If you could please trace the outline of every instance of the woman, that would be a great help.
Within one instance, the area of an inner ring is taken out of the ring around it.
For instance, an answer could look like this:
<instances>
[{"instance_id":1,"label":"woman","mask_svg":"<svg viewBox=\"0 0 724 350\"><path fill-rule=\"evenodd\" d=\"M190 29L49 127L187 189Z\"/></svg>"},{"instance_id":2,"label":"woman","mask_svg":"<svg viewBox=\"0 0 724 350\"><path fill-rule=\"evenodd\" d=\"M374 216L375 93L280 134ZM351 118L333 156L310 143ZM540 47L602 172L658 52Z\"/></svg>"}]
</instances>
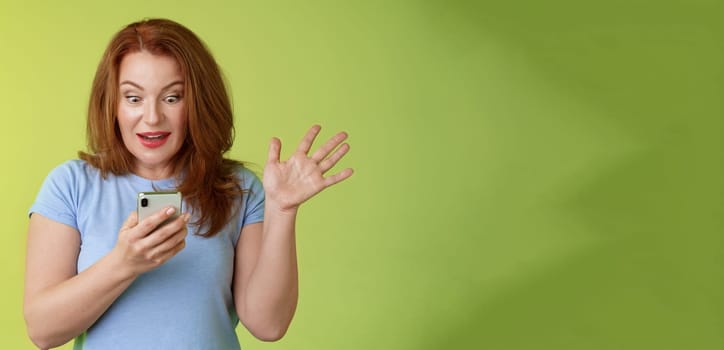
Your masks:
<instances>
[{"instance_id":1,"label":"woman","mask_svg":"<svg viewBox=\"0 0 724 350\"><path fill-rule=\"evenodd\" d=\"M88 116L88 152L80 152L80 160L69 161L50 172L30 210L24 312L30 338L40 349L58 346L74 338L76 349L239 349L234 330L239 320L258 339L269 341L281 339L290 324L297 304L297 269L294 226L298 207L317 193L353 175L350 168L329 177L323 176L349 151L345 133L339 133L310 155L310 148L321 127L312 126L288 161L279 161L281 142L272 138L262 183L240 163L223 157L233 144L233 113L217 64L202 42L188 29L170 20L154 19L130 24L113 37L101 61L93 83ZM164 209L139 223L135 210L137 192L173 189L182 192L184 213L168 223L158 226L174 214L173 208Z\"/></svg>"}]
</instances>

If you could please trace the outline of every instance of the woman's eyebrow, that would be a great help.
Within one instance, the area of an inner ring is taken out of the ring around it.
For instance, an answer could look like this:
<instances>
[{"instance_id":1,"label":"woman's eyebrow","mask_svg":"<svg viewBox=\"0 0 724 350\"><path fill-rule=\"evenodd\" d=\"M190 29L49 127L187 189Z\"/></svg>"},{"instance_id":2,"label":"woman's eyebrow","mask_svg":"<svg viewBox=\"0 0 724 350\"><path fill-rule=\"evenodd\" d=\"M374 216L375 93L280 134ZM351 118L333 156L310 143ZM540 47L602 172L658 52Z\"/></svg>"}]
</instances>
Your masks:
<instances>
[{"instance_id":1,"label":"woman's eyebrow","mask_svg":"<svg viewBox=\"0 0 724 350\"><path fill-rule=\"evenodd\" d=\"M119 84L122 85L126 84L131 85L140 90L142 91L145 89L137 83L127 80L124 81ZM179 84L183 84L183 81L179 80L178 80L170 83L161 89L163 90L167 89L172 86L175 85Z\"/></svg>"},{"instance_id":2,"label":"woman's eyebrow","mask_svg":"<svg viewBox=\"0 0 724 350\"><path fill-rule=\"evenodd\" d=\"M145 89L139 85L131 81L125 80L127 81L124 81L119 84L120 86L128 84L129 85L131 85L136 88L143 91Z\"/></svg>"},{"instance_id":3,"label":"woman's eyebrow","mask_svg":"<svg viewBox=\"0 0 724 350\"><path fill-rule=\"evenodd\" d=\"M172 82L168 84L164 87L163 86L162 90L165 90L175 85L179 84L183 85L185 83L181 80L177 80L177 81Z\"/></svg>"}]
</instances>

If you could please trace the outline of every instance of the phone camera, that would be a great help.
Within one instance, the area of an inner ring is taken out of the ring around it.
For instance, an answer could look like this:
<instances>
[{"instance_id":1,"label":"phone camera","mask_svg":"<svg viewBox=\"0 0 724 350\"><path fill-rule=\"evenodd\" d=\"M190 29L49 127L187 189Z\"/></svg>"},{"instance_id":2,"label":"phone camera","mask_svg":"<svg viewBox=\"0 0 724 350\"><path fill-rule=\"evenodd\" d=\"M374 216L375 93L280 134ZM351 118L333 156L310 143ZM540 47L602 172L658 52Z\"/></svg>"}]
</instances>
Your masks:
<instances>
[{"instance_id":1,"label":"phone camera","mask_svg":"<svg viewBox=\"0 0 724 350\"><path fill-rule=\"evenodd\" d=\"M148 199L146 198L142 198L141 201L141 206L143 207L147 207L148 205Z\"/></svg>"}]
</instances>

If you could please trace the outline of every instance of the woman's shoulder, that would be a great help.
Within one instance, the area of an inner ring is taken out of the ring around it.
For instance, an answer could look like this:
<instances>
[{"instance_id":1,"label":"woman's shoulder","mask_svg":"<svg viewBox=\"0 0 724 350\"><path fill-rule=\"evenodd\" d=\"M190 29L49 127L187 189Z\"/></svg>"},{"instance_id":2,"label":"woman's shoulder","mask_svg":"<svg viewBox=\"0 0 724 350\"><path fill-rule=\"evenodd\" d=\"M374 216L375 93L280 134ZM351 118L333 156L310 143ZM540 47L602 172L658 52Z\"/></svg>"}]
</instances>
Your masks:
<instances>
[{"instance_id":1,"label":"woman's shoulder","mask_svg":"<svg viewBox=\"0 0 724 350\"><path fill-rule=\"evenodd\" d=\"M255 171L251 169L250 169L248 165L243 163L236 167L235 171L237 175L241 178L246 177L258 177Z\"/></svg>"},{"instance_id":2,"label":"woman's shoulder","mask_svg":"<svg viewBox=\"0 0 724 350\"><path fill-rule=\"evenodd\" d=\"M68 160L54 167L48 175L48 178L62 181L72 182L85 181L98 178L100 177L100 171L89 163L79 159L71 159L73 160Z\"/></svg>"},{"instance_id":3,"label":"woman's shoulder","mask_svg":"<svg viewBox=\"0 0 724 350\"><path fill-rule=\"evenodd\" d=\"M57 172L65 174L80 176L83 175L94 175L99 173L99 170L87 162L83 160L79 159L72 159L64 162L56 166L50 173Z\"/></svg>"}]
</instances>

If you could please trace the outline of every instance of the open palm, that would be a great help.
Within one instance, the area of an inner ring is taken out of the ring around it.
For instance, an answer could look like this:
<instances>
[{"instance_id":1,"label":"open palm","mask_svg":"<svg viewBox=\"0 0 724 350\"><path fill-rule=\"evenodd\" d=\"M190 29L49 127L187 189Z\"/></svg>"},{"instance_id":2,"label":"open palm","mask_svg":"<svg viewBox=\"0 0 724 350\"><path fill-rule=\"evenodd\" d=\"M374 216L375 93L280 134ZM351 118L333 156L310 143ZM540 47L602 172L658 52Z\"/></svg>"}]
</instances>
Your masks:
<instances>
[{"instance_id":1,"label":"open palm","mask_svg":"<svg viewBox=\"0 0 724 350\"><path fill-rule=\"evenodd\" d=\"M294 153L287 161L280 161L281 141L276 138L272 139L269 149L268 159L264 170L263 181L266 196L266 200L277 206L281 210L296 209L307 200L326 188L346 179L352 175L352 169L348 168L338 173L325 177L325 173L331 169L349 151L349 145L343 142L347 137L347 133L341 132L331 138L309 157L310 149L320 130L321 126L315 125L307 132Z\"/></svg>"}]
</instances>

